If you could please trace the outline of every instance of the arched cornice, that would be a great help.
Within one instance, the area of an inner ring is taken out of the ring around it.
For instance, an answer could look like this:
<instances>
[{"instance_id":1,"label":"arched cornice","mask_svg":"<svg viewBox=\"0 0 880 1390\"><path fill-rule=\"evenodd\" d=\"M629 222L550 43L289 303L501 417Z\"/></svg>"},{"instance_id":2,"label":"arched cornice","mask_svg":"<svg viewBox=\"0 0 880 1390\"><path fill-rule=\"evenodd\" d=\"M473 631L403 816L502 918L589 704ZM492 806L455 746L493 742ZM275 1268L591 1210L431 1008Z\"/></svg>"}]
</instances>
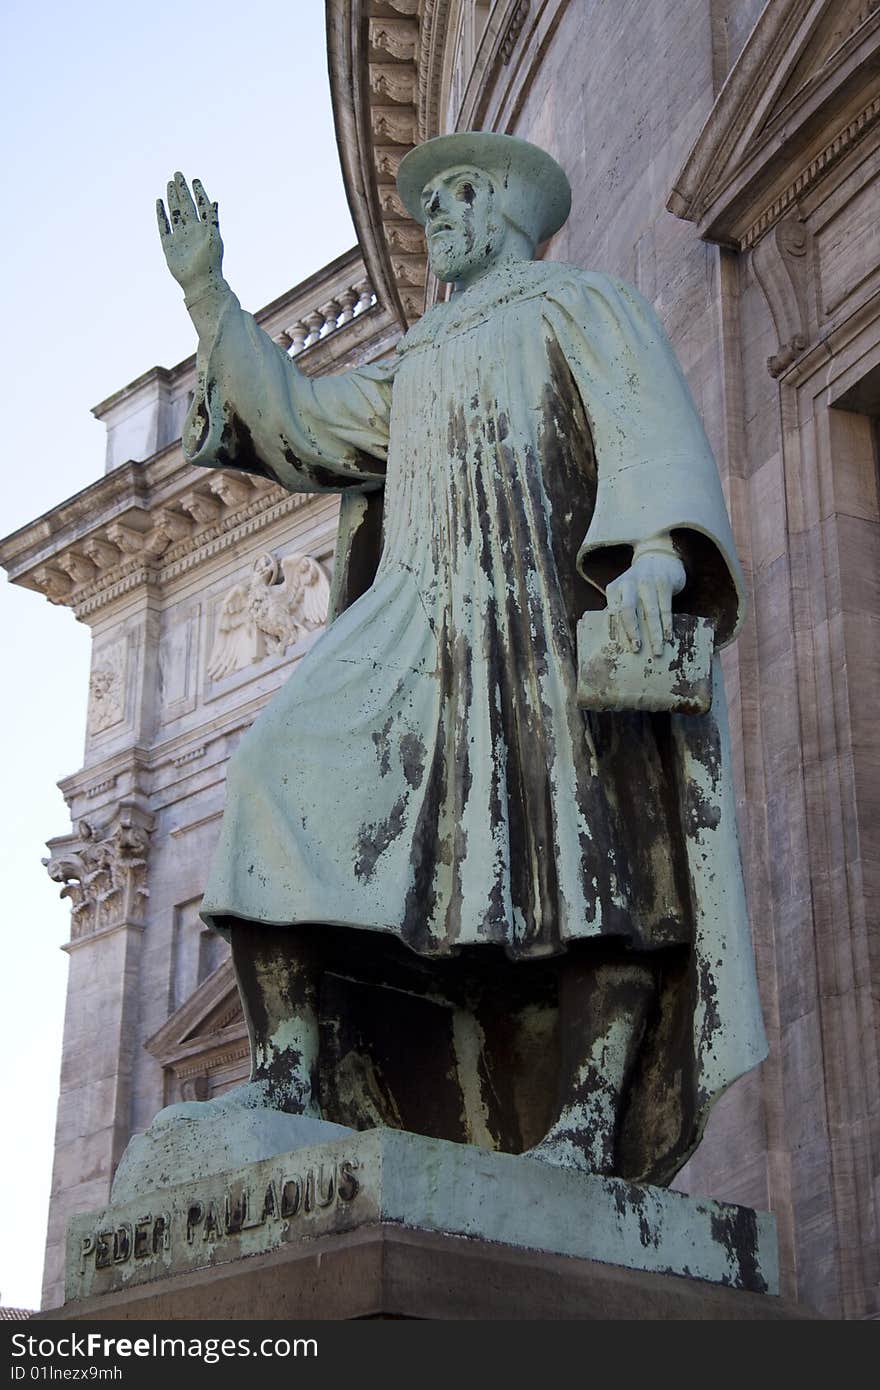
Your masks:
<instances>
[{"instance_id":1,"label":"arched cornice","mask_svg":"<svg viewBox=\"0 0 880 1390\"><path fill-rule=\"evenodd\" d=\"M427 258L423 231L407 216L396 190L396 175L402 157L431 132L431 111L437 108L430 77L442 52L441 26L448 0L326 0L328 59L332 101L344 182L363 257L378 297L392 312L403 329L416 320L424 310Z\"/></svg>"},{"instance_id":2,"label":"arched cornice","mask_svg":"<svg viewBox=\"0 0 880 1390\"><path fill-rule=\"evenodd\" d=\"M379 300L394 314L403 330L417 319L439 292L428 271L426 247L422 230L408 217L397 194L396 177L401 160L413 145L445 132L450 119L455 127L510 131L515 127L518 103L569 0L494 0L474 50L462 56L454 41L462 18L460 0L326 0L329 73L335 124L345 186L364 261ZM463 62L463 89L456 113L445 110L449 68Z\"/></svg>"}]
</instances>

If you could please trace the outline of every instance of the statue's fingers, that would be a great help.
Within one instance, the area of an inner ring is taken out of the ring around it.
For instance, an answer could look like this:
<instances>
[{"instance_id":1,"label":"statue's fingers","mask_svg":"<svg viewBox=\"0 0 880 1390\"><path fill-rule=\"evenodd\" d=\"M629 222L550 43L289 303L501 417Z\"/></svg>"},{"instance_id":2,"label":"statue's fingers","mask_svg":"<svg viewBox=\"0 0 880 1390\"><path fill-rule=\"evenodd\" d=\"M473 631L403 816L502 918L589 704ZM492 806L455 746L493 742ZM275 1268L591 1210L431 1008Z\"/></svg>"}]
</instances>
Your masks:
<instances>
[{"instance_id":1,"label":"statue's fingers","mask_svg":"<svg viewBox=\"0 0 880 1390\"><path fill-rule=\"evenodd\" d=\"M641 643L636 605L637 597L636 587L626 574L609 583L606 589L606 597L610 616L609 621L609 632L613 624L613 635L618 645L622 646L624 641L633 651L639 651Z\"/></svg>"},{"instance_id":2,"label":"statue's fingers","mask_svg":"<svg viewBox=\"0 0 880 1390\"><path fill-rule=\"evenodd\" d=\"M201 181L197 178L193 178L192 185L192 191L200 219L205 222L209 221L210 206L211 206Z\"/></svg>"},{"instance_id":3,"label":"statue's fingers","mask_svg":"<svg viewBox=\"0 0 880 1390\"><path fill-rule=\"evenodd\" d=\"M641 649L642 644L637 610L634 602L624 602L617 611L617 616L619 623L622 627L629 646L632 651L637 652Z\"/></svg>"},{"instance_id":4,"label":"statue's fingers","mask_svg":"<svg viewBox=\"0 0 880 1390\"><path fill-rule=\"evenodd\" d=\"M167 196L168 214L172 227L177 227L182 219L178 189L174 180L168 181L166 192Z\"/></svg>"},{"instance_id":5,"label":"statue's fingers","mask_svg":"<svg viewBox=\"0 0 880 1390\"><path fill-rule=\"evenodd\" d=\"M663 637L666 642L673 642L672 592L672 583L662 579L658 584L658 593Z\"/></svg>"},{"instance_id":6,"label":"statue's fingers","mask_svg":"<svg viewBox=\"0 0 880 1390\"><path fill-rule=\"evenodd\" d=\"M189 184L179 170L174 176L174 181L177 186L178 198L181 203L181 210L185 217L197 217L196 206L192 199L192 193L189 192Z\"/></svg>"},{"instance_id":7,"label":"statue's fingers","mask_svg":"<svg viewBox=\"0 0 880 1390\"><path fill-rule=\"evenodd\" d=\"M156 199L156 209L158 228L161 239L163 243L170 238L172 234L170 225L163 201L160 199Z\"/></svg>"},{"instance_id":8,"label":"statue's fingers","mask_svg":"<svg viewBox=\"0 0 880 1390\"><path fill-rule=\"evenodd\" d=\"M200 217L208 225L219 230L219 212L218 203L210 201L201 181L193 178L193 191L195 195Z\"/></svg>"},{"instance_id":9,"label":"statue's fingers","mask_svg":"<svg viewBox=\"0 0 880 1390\"><path fill-rule=\"evenodd\" d=\"M638 585L639 605L644 621L645 632L652 654L656 656L662 655L664 639L662 622L657 584L652 581L643 581Z\"/></svg>"},{"instance_id":10,"label":"statue's fingers","mask_svg":"<svg viewBox=\"0 0 880 1390\"><path fill-rule=\"evenodd\" d=\"M195 204L186 180L182 173L178 171L175 175L175 184L177 189L180 208L184 218L197 220L198 216Z\"/></svg>"}]
</instances>

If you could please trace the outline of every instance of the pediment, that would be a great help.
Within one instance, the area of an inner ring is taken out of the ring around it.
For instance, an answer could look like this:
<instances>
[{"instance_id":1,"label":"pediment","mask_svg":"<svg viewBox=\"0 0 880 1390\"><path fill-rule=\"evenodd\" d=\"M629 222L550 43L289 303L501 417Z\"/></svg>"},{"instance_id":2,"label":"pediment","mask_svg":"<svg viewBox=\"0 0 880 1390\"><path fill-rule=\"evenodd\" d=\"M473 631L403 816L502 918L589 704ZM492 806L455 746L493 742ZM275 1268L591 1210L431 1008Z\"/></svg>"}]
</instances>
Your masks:
<instances>
[{"instance_id":1,"label":"pediment","mask_svg":"<svg viewBox=\"0 0 880 1390\"><path fill-rule=\"evenodd\" d=\"M204 1055L244 1039L247 1035L232 962L228 958L208 976L155 1034L146 1041L145 1048L164 1067L176 1067L185 1059Z\"/></svg>"},{"instance_id":2,"label":"pediment","mask_svg":"<svg viewBox=\"0 0 880 1390\"><path fill-rule=\"evenodd\" d=\"M880 119L877 77L880 66L880 0L769 0L715 102L702 131L675 182L667 206L675 215L696 223L702 236L739 248L752 244L811 182L826 177L851 146L866 135Z\"/></svg>"},{"instance_id":3,"label":"pediment","mask_svg":"<svg viewBox=\"0 0 880 1390\"><path fill-rule=\"evenodd\" d=\"M823 74L826 68L839 54L849 39L880 7L880 0L837 0L836 4L826 6L815 25L778 96L769 117L769 122L811 83Z\"/></svg>"}]
</instances>

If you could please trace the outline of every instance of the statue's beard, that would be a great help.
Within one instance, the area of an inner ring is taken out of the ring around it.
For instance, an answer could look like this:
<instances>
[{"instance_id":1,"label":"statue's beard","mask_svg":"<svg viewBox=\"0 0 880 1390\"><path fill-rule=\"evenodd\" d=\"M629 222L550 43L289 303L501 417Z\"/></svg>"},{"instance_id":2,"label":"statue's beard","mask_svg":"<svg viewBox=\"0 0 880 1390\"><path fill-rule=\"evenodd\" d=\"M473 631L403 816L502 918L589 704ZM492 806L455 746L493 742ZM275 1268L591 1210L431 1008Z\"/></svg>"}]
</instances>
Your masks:
<instances>
[{"instance_id":1,"label":"statue's beard","mask_svg":"<svg viewBox=\"0 0 880 1390\"><path fill-rule=\"evenodd\" d=\"M497 256L501 248L501 239L498 228L487 224L478 230L471 221L447 231L442 231L430 238L428 243L430 268L436 277L445 282L460 280L475 270L490 266Z\"/></svg>"}]
</instances>

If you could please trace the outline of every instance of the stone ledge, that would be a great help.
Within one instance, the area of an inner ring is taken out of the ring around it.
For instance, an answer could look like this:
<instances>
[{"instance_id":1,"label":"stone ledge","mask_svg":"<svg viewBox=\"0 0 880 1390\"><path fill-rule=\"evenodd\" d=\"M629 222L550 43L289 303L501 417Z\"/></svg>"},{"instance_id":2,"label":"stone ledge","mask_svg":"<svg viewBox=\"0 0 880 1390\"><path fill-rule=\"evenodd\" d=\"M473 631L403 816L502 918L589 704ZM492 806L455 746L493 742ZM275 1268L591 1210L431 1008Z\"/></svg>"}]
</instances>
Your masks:
<instances>
[{"instance_id":1,"label":"stone ledge","mask_svg":"<svg viewBox=\"0 0 880 1390\"><path fill-rule=\"evenodd\" d=\"M301 1321L406 1318L436 1320L818 1320L819 1314L774 1296L757 1294L674 1275L653 1274L564 1256L526 1251L477 1239L434 1234L382 1223L299 1245L287 1245L266 1254L63 1306L34 1315L39 1319L72 1321L255 1320Z\"/></svg>"},{"instance_id":2,"label":"stone ledge","mask_svg":"<svg viewBox=\"0 0 880 1390\"><path fill-rule=\"evenodd\" d=\"M386 1129L349 1134L213 1175L193 1176L184 1184L111 1205L102 1212L74 1216L68 1232L66 1298L83 1300L264 1254L279 1248L323 1249L328 1236L388 1223L429 1234L463 1236L519 1249L568 1256L660 1274L673 1274L763 1294L778 1291L775 1223L771 1214L556 1167L536 1160Z\"/></svg>"}]
</instances>

